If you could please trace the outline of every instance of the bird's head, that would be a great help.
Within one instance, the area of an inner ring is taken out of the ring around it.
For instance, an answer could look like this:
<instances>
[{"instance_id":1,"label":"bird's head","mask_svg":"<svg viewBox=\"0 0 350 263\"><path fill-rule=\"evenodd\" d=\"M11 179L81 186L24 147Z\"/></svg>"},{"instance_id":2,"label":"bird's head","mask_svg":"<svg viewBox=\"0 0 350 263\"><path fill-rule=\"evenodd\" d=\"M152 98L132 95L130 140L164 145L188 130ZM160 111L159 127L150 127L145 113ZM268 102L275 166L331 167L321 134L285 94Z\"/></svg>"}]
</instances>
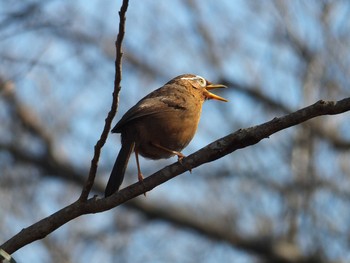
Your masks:
<instances>
[{"instance_id":1,"label":"bird's head","mask_svg":"<svg viewBox=\"0 0 350 263\"><path fill-rule=\"evenodd\" d=\"M203 94L205 99L213 99L222 101L226 102L229 101L221 97L210 92L208 91L210 90L218 88L228 88L224 85L220 84L214 84L210 82L204 78L200 76L191 74L186 74L178 76L173 80L175 80L183 82L188 86L202 93Z\"/></svg>"}]
</instances>

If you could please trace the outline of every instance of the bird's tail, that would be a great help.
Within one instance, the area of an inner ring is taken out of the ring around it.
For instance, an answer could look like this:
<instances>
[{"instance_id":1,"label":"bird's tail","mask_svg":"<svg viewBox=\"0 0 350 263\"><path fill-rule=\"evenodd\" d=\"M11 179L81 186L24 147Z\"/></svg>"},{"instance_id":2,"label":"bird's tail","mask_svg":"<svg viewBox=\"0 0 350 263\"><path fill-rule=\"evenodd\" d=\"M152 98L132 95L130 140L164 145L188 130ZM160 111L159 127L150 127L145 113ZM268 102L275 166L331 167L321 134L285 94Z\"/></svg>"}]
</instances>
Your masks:
<instances>
[{"instance_id":1,"label":"bird's tail","mask_svg":"<svg viewBox=\"0 0 350 263\"><path fill-rule=\"evenodd\" d=\"M105 191L105 197L107 197L113 194L118 191L119 188L123 181L125 172L129 159L134 147L134 142L124 142L122 145L121 149L116 160L109 178Z\"/></svg>"}]
</instances>

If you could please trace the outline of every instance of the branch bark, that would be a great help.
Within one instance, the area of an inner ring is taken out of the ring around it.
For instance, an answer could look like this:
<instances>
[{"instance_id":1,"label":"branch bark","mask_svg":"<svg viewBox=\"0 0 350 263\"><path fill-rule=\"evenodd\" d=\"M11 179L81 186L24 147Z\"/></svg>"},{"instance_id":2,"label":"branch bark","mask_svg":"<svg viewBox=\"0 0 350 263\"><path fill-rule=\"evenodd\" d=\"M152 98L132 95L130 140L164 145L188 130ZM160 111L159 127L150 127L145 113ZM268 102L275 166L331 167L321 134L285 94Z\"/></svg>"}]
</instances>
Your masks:
<instances>
[{"instance_id":1,"label":"branch bark","mask_svg":"<svg viewBox=\"0 0 350 263\"><path fill-rule=\"evenodd\" d=\"M94 155L91 164L88 178L84 186L81 194L78 200L86 201L94 183L96 175L98 164L99 159L101 152L101 150L105 143L107 139L111 126L114 116L116 115L118 104L119 93L121 89L120 85L122 76L122 55L123 57L122 48L122 42L124 38L125 32L125 17L128 6L128 0L123 0L121 8L119 12L120 19L119 26L119 31L115 45L116 50L115 71L114 89L112 105L107 117L105 120L105 125L100 138L96 144L94 148Z\"/></svg>"},{"instance_id":2,"label":"branch bark","mask_svg":"<svg viewBox=\"0 0 350 263\"><path fill-rule=\"evenodd\" d=\"M261 140L279 131L296 125L318 116L339 114L350 110L350 98L346 98L337 102L331 101L321 101L292 113L259 125L245 129L241 129L218 140L206 146L198 151L183 159L181 164L177 162L164 168L145 179L142 183L135 183L123 189L110 197L101 199L94 197L87 200L78 199L77 201L46 218L24 229L17 234L2 245L1 248L7 252L12 253L32 242L43 238L55 230L71 220L85 214L97 213L109 210L125 202L154 188L176 176L183 173L188 170L223 157L237 150L257 143Z\"/></svg>"}]
</instances>

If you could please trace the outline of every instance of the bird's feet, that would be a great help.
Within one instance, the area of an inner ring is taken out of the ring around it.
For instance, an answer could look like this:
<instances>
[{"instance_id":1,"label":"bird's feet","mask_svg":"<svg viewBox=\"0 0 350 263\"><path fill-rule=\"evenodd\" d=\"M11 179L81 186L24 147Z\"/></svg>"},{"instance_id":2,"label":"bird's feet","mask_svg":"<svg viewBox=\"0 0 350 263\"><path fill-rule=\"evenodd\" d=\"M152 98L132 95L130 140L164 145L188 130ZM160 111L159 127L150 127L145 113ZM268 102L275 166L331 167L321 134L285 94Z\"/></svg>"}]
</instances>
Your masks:
<instances>
[{"instance_id":1,"label":"bird's feet","mask_svg":"<svg viewBox=\"0 0 350 263\"><path fill-rule=\"evenodd\" d=\"M143 182L144 178L142 173L140 172L138 172L138 181L143 184ZM146 192L143 193L146 198Z\"/></svg>"},{"instance_id":2,"label":"bird's feet","mask_svg":"<svg viewBox=\"0 0 350 263\"><path fill-rule=\"evenodd\" d=\"M139 182L143 182L143 180L144 178L142 173L140 171L138 174L138 180Z\"/></svg>"},{"instance_id":3,"label":"bird's feet","mask_svg":"<svg viewBox=\"0 0 350 263\"><path fill-rule=\"evenodd\" d=\"M191 173L192 173L192 169L183 164L182 159L183 161L183 158L187 157L180 152L176 152L178 153L176 154L178 157L178 162L182 165Z\"/></svg>"},{"instance_id":4,"label":"bird's feet","mask_svg":"<svg viewBox=\"0 0 350 263\"><path fill-rule=\"evenodd\" d=\"M161 145L154 143L152 143L153 145L154 146L170 153L177 156L178 157L178 161L181 165L182 163L182 159L186 157L185 155L180 152L168 149L169 148L164 147ZM184 167L190 171L191 174L192 170L189 168L185 166Z\"/></svg>"},{"instance_id":5,"label":"bird's feet","mask_svg":"<svg viewBox=\"0 0 350 263\"><path fill-rule=\"evenodd\" d=\"M180 152L175 152L178 158L178 161L181 165L182 163L183 158L187 157Z\"/></svg>"}]
</instances>

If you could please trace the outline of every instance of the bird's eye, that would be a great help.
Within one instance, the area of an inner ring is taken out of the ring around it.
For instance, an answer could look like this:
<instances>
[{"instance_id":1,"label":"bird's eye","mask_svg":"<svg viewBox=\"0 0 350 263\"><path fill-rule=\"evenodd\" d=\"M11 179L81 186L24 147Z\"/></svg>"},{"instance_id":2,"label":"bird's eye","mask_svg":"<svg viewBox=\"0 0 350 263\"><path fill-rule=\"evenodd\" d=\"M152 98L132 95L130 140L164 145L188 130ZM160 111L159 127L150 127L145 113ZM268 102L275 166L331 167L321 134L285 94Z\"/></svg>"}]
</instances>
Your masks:
<instances>
[{"instance_id":1,"label":"bird's eye","mask_svg":"<svg viewBox=\"0 0 350 263\"><path fill-rule=\"evenodd\" d=\"M197 80L202 87L205 87L206 85L206 81L203 77L197 76Z\"/></svg>"}]
</instances>

